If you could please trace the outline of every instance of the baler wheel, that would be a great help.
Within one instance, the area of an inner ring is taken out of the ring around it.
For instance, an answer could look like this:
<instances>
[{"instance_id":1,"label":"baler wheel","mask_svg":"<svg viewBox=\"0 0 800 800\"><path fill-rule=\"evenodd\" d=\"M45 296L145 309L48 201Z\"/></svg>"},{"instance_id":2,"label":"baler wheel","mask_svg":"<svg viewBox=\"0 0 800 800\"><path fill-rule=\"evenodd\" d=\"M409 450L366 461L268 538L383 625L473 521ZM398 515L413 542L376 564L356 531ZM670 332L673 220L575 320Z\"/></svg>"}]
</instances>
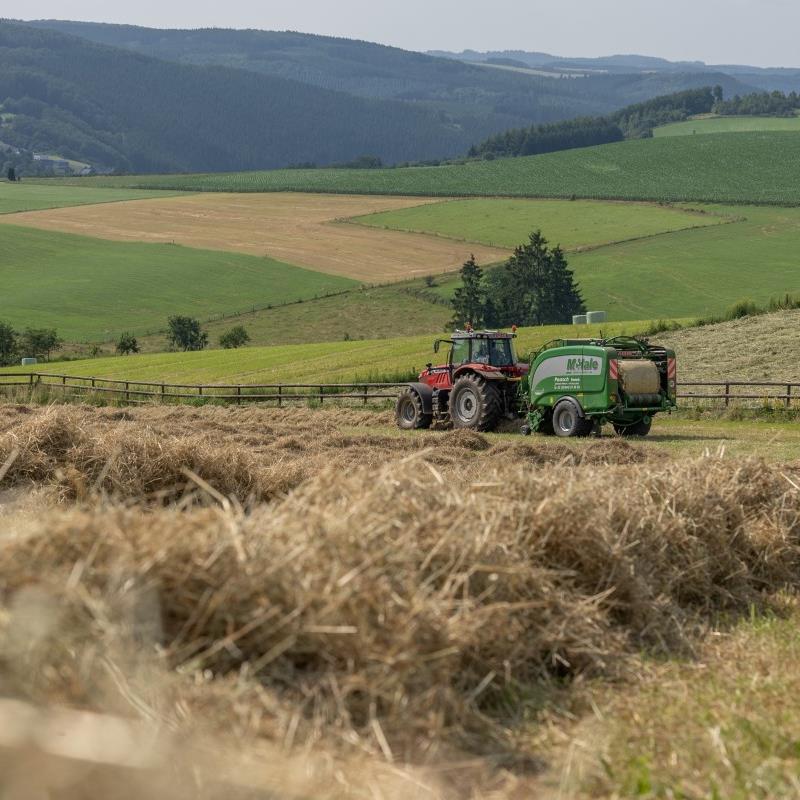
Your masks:
<instances>
[{"instance_id":1,"label":"baler wheel","mask_svg":"<svg viewBox=\"0 0 800 800\"><path fill-rule=\"evenodd\" d=\"M591 420L581 417L578 408L573 402L567 401L562 401L555 408L553 412L552 421L553 428L556 436L564 438L569 437L583 437L588 436L591 431L593 426Z\"/></svg>"}]
</instances>

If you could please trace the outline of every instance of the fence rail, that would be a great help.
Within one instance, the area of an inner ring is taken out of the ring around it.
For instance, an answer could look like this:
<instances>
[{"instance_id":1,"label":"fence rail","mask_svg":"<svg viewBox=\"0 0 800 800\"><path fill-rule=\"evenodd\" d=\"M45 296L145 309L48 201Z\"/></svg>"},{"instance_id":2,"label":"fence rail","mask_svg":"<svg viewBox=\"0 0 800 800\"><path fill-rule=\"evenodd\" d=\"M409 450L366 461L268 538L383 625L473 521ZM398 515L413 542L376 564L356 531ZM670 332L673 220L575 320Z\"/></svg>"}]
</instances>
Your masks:
<instances>
[{"instance_id":1,"label":"fence rail","mask_svg":"<svg viewBox=\"0 0 800 800\"><path fill-rule=\"evenodd\" d=\"M273 403L280 407L285 403L310 400L322 403L333 400L355 401L367 405L370 401L395 400L404 382L309 383L219 384L190 384L83 377L52 373L27 373L0 373L0 391L10 389L34 391L44 389L71 395L93 395L131 404L170 401L215 401L234 404L257 402ZM727 380L723 381L685 381L678 385L678 399L686 401L715 401L726 406L736 403L778 403L789 407L800 400L800 382Z\"/></svg>"},{"instance_id":2,"label":"fence rail","mask_svg":"<svg viewBox=\"0 0 800 800\"><path fill-rule=\"evenodd\" d=\"M374 400L394 400L404 383L279 383L257 384L174 384L160 382L83 377L52 373L0 373L0 390L7 388L27 388L32 392L43 389L61 392L65 395L94 395L132 404L175 400L218 401L235 404L255 402L273 402L278 406L295 401L316 401L320 403L332 400L358 401L365 405Z\"/></svg>"}]
</instances>

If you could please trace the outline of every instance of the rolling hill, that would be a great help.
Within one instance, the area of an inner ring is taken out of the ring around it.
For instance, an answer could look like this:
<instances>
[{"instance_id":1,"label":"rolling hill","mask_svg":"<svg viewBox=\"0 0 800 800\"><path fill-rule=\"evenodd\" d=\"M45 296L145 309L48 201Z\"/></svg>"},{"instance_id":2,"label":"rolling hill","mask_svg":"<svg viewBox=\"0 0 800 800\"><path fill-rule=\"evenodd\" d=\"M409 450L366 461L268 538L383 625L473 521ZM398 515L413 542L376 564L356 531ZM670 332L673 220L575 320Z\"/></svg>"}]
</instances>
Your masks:
<instances>
[{"instance_id":1,"label":"rolling hill","mask_svg":"<svg viewBox=\"0 0 800 800\"><path fill-rule=\"evenodd\" d=\"M580 81L559 81L552 78L489 68L362 41L285 31L199 29L195 30L159 30L133 26L50 20L27 23L157 58L187 64L228 66L364 97L390 99L435 110L478 142L483 137L478 131L496 132L517 125L561 120L583 115L606 113L626 105L671 92L720 83L728 94L744 94L753 89L738 79L704 70L702 75L691 65L667 75L644 70L638 74L594 75Z\"/></svg>"},{"instance_id":2,"label":"rolling hill","mask_svg":"<svg viewBox=\"0 0 800 800\"><path fill-rule=\"evenodd\" d=\"M368 152L390 162L448 156L466 151L480 126L469 132L433 109L392 100L359 97L279 77L224 67L173 63L51 31L0 21L0 142L13 160L14 149L50 153L117 170L148 172L270 168L298 162L330 163L349 160Z\"/></svg>"}]
</instances>

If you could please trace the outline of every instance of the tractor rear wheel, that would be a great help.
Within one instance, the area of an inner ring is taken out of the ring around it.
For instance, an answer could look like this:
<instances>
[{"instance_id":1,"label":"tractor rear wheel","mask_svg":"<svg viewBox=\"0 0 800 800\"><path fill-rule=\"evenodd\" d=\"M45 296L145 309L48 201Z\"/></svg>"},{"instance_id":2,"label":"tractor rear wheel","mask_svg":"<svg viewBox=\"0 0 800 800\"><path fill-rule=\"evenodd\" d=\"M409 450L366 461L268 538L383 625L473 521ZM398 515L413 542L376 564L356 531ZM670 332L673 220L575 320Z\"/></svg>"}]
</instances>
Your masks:
<instances>
[{"instance_id":1,"label":"tractor rear wheel","mask_svg":"<svg viewBox=\"0 0 800 800\"><path fill-rule=\"evenodd\" d=\"M643 437L648 435L651 429L652 419L643 420L643 419L635 423L628 425L622 425L614 424L614 428L617 433L618 434L624 437Z\"/></svg>"},{"instance_id":2,"label":"tractor rear wheel","mask_svg":"<svg viewBox=\"0 0 800 800\"><path fill-rule=\"evenodd\" d=\"M502 413L502 406L500 393L494 384L486 381L473 374L463 376L456 381L450 394L449 403L450 416L454 428L463 428L478 431L491 431L495 429Z\"/></svg>"},{"instance_id":3,"label":"tractor rear wheel","mask_svg":"<svg viewBox=\"0 0 800 800\"><path fill-rule=\"evenodd\" d=\"M553 412L552 419L552 425L556 436L563 437L583 437L588 435L592 429L592 422L581 416L577 407L573 402L565 401L561 401L556 407Z\"/></svg>"},{"instance_id":4,"label":"tractor rear wheel","mask_svg":"<svg viewBox=\"0 0 800 800\"><path fill-rule=\"evenodd\" d=\"M422 429L426 429L430 427L432 422L432 415L424 413L422 400L417 392L410 388L402 392L399 396L396 403L396 419L398 427L405 430Z\"/></svg>"}]
</instances>

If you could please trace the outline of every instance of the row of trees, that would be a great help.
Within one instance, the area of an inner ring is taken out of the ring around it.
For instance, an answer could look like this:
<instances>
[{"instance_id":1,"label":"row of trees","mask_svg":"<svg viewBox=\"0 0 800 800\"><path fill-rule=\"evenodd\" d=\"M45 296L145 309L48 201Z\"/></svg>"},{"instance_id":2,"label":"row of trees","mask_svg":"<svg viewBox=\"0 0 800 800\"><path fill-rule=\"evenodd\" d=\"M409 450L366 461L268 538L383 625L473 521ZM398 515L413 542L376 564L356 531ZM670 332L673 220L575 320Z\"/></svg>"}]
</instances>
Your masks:
<instances>
[{"instance_id":1,"label":"row of trees","mask_svg":"<svg viewBox=\"0 0 800 800\"><path fill-rule=\"evenodd\" d=\"M459 329L469 322L475 327L503 327L516 324L525 326L569 323L573 314L585 313L585 305L574 276L560 247L551 248L540 230L530 234L529 241L517 247L510 259L498 268L486 273L477 264L473 255L464 265L460 272L462 286L456 289L452 303L454 311L453 325Z\"/></svg>"},{"instance_id":2,"label":"row of trees","mask_svg":"<svg viewBox=\"0 0 800 800\"><path fill-rule=\"evenodd\" d=\"M50 355L62 347L63 341L58 335L55 329L37 328L26 328L22 333L18 332L8 323L0 321L0 366L8 366L18 362L19 358L30 357L42 358L49 360Z\"/></svg>"},{"instance_id":3,"label":"row of trees","mask_svg":"<svg viewBox=\"0 0 800 800\"><path fill-rule=\"evenodd\" d=\"M800 97L796 91L786 94L779 91L748 94L744 96L737 95L726 101L721 98L713 107L714 113L722 115L744 115L779 116L792 117L800 106Z\"/></svg>"},{"instance_id":4,"label":"row of trees","mask_svg":"<svg viewBox=\"0 0 800 800\"><path fill-rule=\"evenodd\" d=\"M493 136L470 149L469 156L486 158L533 155L609 143L625 139L650 137L654 128L660 125L683 120L694 114L707 113L718 104L723 102L723 87L715 86L689 90L662 96L626 107L610 115L599 117L581 117L563 122L513 129Z\"/></svg>"}]
</instances>

